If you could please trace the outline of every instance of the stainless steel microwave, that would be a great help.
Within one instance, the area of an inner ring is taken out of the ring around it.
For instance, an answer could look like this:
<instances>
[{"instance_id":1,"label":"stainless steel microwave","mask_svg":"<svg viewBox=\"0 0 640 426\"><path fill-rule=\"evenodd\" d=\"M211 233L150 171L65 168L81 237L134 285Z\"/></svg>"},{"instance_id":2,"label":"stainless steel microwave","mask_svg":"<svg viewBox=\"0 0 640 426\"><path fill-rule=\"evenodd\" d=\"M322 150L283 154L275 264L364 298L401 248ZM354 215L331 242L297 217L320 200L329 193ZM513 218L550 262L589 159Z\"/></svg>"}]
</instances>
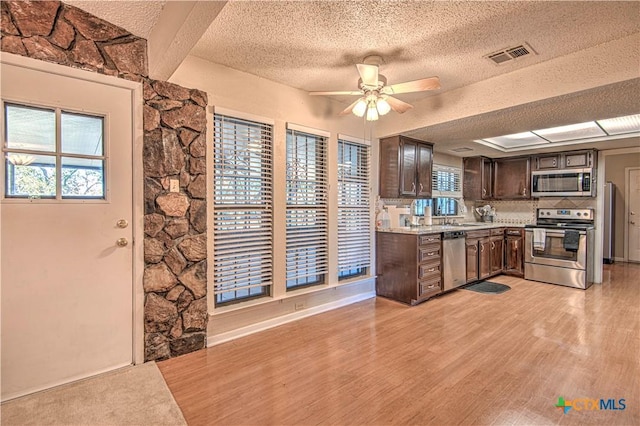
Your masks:
<instances>
[{"instance_id":1,"label":"stainless steel microwave","mask_svg":"<svg viewBox=\"0 0 640 426\"><path fill-rule=\"evenodd\" d=\"M536 171L532 171L532 197L552 197L556 196L569 197L595 197L595 191L596 187L595 180L595 170L591 168L583 169L568 169L558 170Z\"/></svg>"}]
</instances>

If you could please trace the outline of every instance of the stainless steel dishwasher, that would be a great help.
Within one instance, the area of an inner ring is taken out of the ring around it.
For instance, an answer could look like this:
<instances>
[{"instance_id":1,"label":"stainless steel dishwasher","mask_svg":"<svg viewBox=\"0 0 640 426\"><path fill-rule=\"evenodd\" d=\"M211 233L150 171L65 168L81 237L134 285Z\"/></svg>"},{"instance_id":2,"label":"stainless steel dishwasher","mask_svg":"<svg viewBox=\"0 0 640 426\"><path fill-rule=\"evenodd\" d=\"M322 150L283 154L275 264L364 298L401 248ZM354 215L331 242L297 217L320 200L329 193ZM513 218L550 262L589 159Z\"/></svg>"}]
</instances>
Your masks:
<instances>
[{"instance_id":1,"label":"stainless steel dishwasher","mask_svg":"<svg viewBox=\"0 0 640 426\"><path fill-rule=\"evenodd\" d=\"M466 284L466 264L465 231L448 231L443 233L443 257L442 261L443 265L443 279L444 283L443 290L445 291L453 289Z\"/></svg>"}]
</instances>

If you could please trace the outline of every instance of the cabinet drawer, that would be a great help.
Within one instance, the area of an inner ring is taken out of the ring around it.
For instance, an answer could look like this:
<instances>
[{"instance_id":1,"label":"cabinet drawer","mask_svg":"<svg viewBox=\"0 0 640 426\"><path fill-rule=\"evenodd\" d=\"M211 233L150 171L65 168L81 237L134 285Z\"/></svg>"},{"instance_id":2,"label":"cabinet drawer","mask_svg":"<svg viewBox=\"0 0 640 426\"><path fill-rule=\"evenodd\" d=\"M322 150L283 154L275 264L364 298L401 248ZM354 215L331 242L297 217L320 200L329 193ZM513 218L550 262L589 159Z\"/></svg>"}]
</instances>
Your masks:
<instances>
[{"instance_id":1,"label":"cabinet drawer","mask_svg":"<svg viewBox=\"0 0 640 426\"><path fill-rule=\"evenodd\" d=\"M441 250L439 242L438 244L433 244L422 247L419 248L418 261L420 263L429 261L439 259L441 255Z\"/></svg>"},{"instance_id":2,"label":"cabinet drawer","mask_svg":"<svg viewBox=\"0 0 640 426\"><path fill-rule=\"evenodd\" d=\"M466 232L466 236L467 240L474 239L480 239L486 237L488 237L490 234L489 230L478 230L476 231L468 231Z\"/></svg>"},{"instance_id":3,"label":"cabinet drawer","mask_svg":"<svg viewBox=\"0 0 640 426\"><path fill-rule=\"evenodd\" d=\"M506 228L505 234L506 236L510 236L523 237L523 231L522 229L518 229L508 228L507 230Z\"/></svg>"},{"instance_id":4,"label":"cabinet drawer","mask_svg":"<svg viewBox=\"0 0 640 426\"><path fill-rule=\"evenodd\" d=\"M423 245L430 244L441 241L441 237L440 234L431 234L429 235L420 235L419 238L419 245Z\"/></svg>"},{"instance_id":5,"label":"cabinet drawer","mask_svg":"<svg viewBox=\"0 0 640 426\"><path fill-rule=\"evenodd\" d=\"M434 280L429 280L419 281L418 286L418 298L422 299L436 295L441 292L441 281L438 279Z\"/></svg>"},{"instance_id":6,"label":"cabinet drawer","mask_svg":"<svg viewBox=\"0 0 640 426\"><path fill-rule=\"evenodd\" d=\"M490 234L491 236L495 236L500 235L501 237L504 233L504 228L496 228L490 230Z\"/></svg>"},{"instance_id":7,"label":"cabinet drawer","mask_svg":"<svg viewBox=\"0 0 640 426\"><path fill-rule=\"evenodd\" d=\"M440 279L441 275L441 264L438 260L438 262L428 263L422 264L418 266L418 280L433 279Z\"/></svg>"}]
</instances>

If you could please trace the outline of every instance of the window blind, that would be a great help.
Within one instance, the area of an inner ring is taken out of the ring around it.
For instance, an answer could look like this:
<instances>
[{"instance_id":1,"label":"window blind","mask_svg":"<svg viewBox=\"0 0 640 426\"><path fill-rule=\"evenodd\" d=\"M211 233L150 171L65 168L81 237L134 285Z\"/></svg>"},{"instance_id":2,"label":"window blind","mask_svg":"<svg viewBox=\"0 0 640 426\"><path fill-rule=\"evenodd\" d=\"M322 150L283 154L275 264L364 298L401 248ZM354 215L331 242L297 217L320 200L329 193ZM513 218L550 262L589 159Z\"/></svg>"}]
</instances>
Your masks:
<instances>
[{"instance_id":1,"label":"window blind","mask_svg":"<svg viewBox=\"0 0 640 426\"><path fill-rule=\"evenodd\" d=\"M289 128L287 132L286 155L286 186L287 190L286 213L286 285L288 290L300 287L323 283L328 270L328 225L326 143L326 137L306 133Z\"/></svg>"},{"instance_id":2,"label":"window blind","mask_svg":"<svg viewBox=\"0 0 640 426\"><path fill-rule=\"evenodd\" d=\"M214 119L214 189L213 236L214 244L213 263L215 304L219 305L270 294L272 283L273 244L272 159L272 135L273 129L271 125L215 114Z\"/></svg>"},{"instance_id":3,"label":"window blind","mask_svg":"<svg viewBox=\"0 0 640 426\"><path fill-rule=\"evenodd\" d=\"M339 278L345 278L366 273L366 269L370 266L371 253L370 180L370 154L368 146L350 142L339 140L338 145L338 268Z\"/></svg>"},{"instance_id":4,"label":"window blind","mask_svg":"<svg viewBox=\"0 0 640 426\"><path fill-rule=\"evenodd\" d=\"M461 169L454 167L433 164L432 175L433 197L443 197L460 198L462 197L461 176Z\"/></svg>"}]
</instances>

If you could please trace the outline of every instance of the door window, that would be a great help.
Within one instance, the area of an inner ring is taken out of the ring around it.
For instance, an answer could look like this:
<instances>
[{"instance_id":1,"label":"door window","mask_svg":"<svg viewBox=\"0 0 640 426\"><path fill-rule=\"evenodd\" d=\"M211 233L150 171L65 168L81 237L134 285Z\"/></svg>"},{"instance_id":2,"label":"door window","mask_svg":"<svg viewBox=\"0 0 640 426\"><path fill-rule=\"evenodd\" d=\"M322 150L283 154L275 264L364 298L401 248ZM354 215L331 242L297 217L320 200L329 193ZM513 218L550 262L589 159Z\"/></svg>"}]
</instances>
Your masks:
<instances>
[{"instance_id":1,"label":"door window","mask_svg":"<svg viewBox=\"0 0 640 426\"><path fill-rule=\"evenodd\" d=\"M6 198L45 199L105 199L105 192L104 117L66 111L59 108L44 108L8 103L4 103L4 117L3 148L5 159L5 177L4 194Z\"/></svg>"}]
</instances>

